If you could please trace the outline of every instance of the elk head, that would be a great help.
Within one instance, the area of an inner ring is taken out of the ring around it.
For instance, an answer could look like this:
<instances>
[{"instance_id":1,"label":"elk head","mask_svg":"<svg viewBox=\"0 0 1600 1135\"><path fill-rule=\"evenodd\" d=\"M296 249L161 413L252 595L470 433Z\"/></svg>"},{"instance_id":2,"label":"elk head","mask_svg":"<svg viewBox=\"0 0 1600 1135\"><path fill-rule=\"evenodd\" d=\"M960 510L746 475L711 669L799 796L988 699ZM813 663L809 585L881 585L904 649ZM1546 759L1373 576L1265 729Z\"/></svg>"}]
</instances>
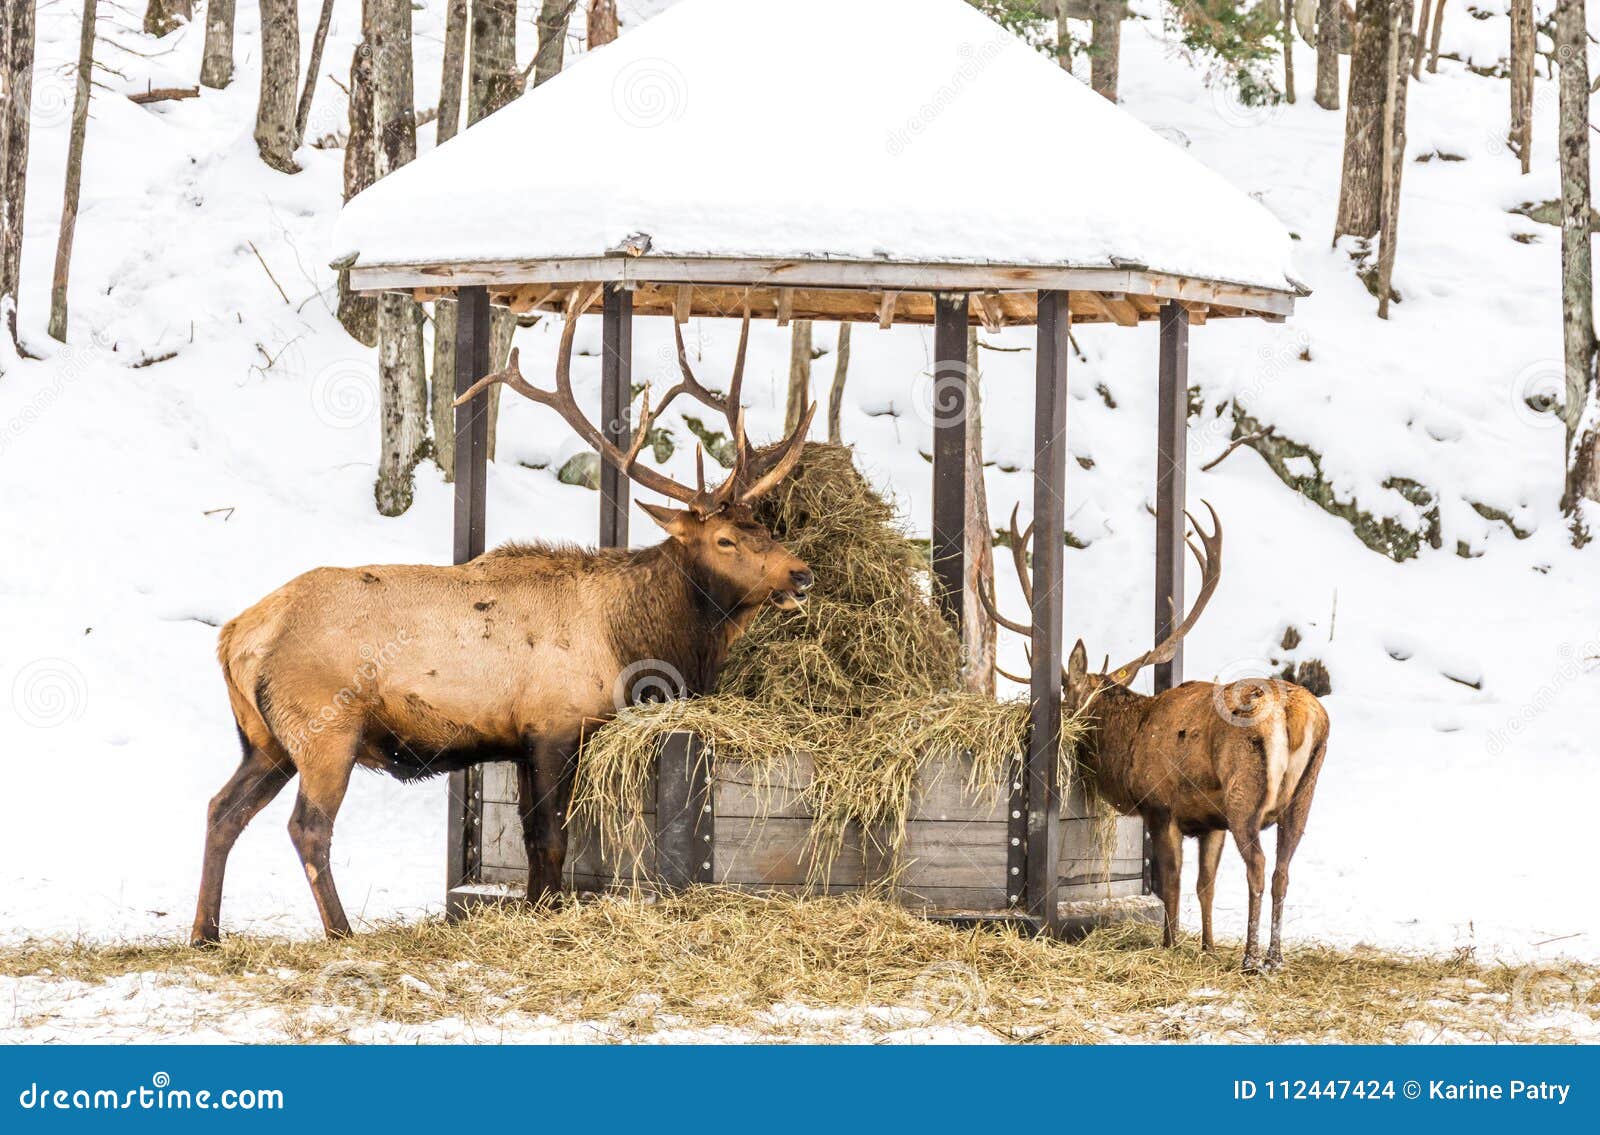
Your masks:
<instances>
[{"instance_id":1,"label":"elk head","mask_svg":"<svg viewBox=\"0 0 1600 1135\"><path fill-rule=\"evenodd\" d=\"M802 605L814 579L808 566L785 549L755 517L751 505L781 482L798 463L816 407L809 404L792 434L778 444L753 453L745 429L740 397L748 343L750 315L745 311L733 374L725 396L703 387L691 370L680 328L674 323L678 362L682 376L652 411L648 390L644 395L640 422L626 451L621 450L579 410L571 386L571 361L578 317L591 306L601 288L595 287L583 293L575 292L567 311L558 354L554 391L541 390L526 382L519 369L519 352L513 348L506 369L482 378L455 401L459 406L492 384L502 383L533 401L556 410L571 427L609 463L622 470L637 483L683 505L680 509L640 502L643 509L679 547L689 563L737 606L747 608L768 601L785 610ZM696 453L697 485L692 488L638 462L656 420L680 394L686 394L724 414L737 448L734 466L720 486L706 488L703 446Z\"/></svg>"},{"instance_id":2,"label":"elk head","mask_svg":"<svg viewBox=\"0 0 1600 1135\"><path fill-rule=\"evenodd\" d=\"M1186 537L1186 544L1195 557L1202 571L1202 586L1195 603L1183 620L1154 648L1128 663L1111 670L1107 656L1099 673L1089 671L1087 650L1081 638L1077 641L1062 672L1063 706L1068 713L1079 713L1108 685L1126 686L1144 667L1170 661L1205 609L1220 582L1222 527L1214 508L1205 501L1214 529L1208 535L1191 514L1185 512L1201 545ZM1009 543L1014 567L1027 603L1033 605L1032 579L1027 560L1027 547L1035 531L1032 524L1020 531L1015 507L1009 523ZM980 587L980 600L997 625L1029 638L1033 630L1028 624L1007 618L999 611L990 582ZM1026 685L1028 680L1007 673L1005 677Z\"/></svg>"}]
</instances>

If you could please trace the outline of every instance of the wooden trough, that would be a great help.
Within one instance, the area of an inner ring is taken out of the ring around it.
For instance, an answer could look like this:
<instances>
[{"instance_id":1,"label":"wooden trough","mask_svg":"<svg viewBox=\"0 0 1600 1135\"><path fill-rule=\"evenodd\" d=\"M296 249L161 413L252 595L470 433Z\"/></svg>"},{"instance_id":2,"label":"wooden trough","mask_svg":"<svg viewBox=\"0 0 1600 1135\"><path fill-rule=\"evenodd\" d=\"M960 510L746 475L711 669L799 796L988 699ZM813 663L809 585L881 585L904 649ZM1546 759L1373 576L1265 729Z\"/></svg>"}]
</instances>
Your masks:
<instances>
[{"instance_id":1,"label":"wooden trough","mask_svg":"<svg viewBox=\"0 0 1600 1135\"><path fill-rule=\"evenodd\" d=\"M927 762L913 786L902 848L893 854L894 832L848 829L830 865L817 863L812 814L803 795L811 777L811 761L803 756L774 767L753 768L739 761L720 761L691 734L678 733L661 742L655 800L648 802L643 818L649 842L637 855L604 848L596 831L576 825L571 832L564 885L579 892L708 884L782 893L846 893L867 890L927 914L958 919L1006 918L1020 909L1024 868L1018 810L1010 807L1019 783L969 792L971 761L960 755ZM1106 830L1076 785L1061 801L1057 901L1067 905L1068 921L1093 921L1094 908L1081 905L1138 897L1144 892L1143 831L1138 819L1117 818ZM514 766L493 764L482 771L480 881L452 893L456 908L520 895L528 876Z\"/></svg>"}]
</instances>

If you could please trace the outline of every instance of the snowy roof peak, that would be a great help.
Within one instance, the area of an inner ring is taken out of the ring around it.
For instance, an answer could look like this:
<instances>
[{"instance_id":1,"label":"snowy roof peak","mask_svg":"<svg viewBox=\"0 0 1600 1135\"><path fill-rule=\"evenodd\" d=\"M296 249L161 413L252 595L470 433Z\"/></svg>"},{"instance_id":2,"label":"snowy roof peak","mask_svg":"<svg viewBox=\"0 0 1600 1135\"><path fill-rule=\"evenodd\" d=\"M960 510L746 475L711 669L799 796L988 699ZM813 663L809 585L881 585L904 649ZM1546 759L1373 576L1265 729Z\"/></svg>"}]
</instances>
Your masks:
<instances>
[{"instance_id":1,"label":"snowy roof peak","mask_svg":"<svg viewBox=\"0 0 1600 1135\"><path fill-rule=\"evenodd\" d=\"M598 258L635 232L651 234L650 256L1020 265L1069 268L1135 264L1156 272L1291 291L1290 235L1263 206L959 0L682 0L672 7L358 196L344 210L336 227L334 256L358 255L361 266Z\"/></svg>"}]
</instances>

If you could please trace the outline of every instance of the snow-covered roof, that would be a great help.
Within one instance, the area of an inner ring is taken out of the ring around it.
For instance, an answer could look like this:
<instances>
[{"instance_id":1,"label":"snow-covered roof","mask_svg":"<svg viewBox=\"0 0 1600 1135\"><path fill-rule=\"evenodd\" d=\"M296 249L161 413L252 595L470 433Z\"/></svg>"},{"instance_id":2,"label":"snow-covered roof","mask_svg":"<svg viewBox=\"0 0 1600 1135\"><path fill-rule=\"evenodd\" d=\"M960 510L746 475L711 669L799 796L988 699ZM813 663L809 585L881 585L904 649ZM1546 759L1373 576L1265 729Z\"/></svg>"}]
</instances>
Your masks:
<instances>
[{"instance_id":1,"label":"snow-covered roof","mask_svg":"<svg viewBox=\"0 0 1600 1135\"><path fill-rule=\"evenodd\" d=\"M335 231L334 257L357 255L357 278L376 286L511 280L516 267L605 257L633 234L648 234L649 250L635 265L659 258L878 265L1018 266L1047 269L1134 269L1291 293L1291 237L1265 207L959 0L683 0L354 198L343 210ZM501 269L473 281L440 267L485 264Z\"/></svg>"}]
</instances>

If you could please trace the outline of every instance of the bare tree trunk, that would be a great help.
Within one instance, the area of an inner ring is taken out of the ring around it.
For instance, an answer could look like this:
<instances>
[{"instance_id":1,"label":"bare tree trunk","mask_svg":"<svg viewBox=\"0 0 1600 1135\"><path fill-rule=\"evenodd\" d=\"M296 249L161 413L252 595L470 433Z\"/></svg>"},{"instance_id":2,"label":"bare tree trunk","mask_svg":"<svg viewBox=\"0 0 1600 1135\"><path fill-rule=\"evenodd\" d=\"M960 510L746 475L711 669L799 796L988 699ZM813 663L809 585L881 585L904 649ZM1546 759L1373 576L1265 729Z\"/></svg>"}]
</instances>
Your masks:
<instances>
[{"instance_id":1,"label":"bare tree trunk","mask_svg":"<svg viewBox=\"0 0 1600 1135\"><path fill-rule=\"evenodd\" d=\"M143 20L143 31L147 34L158 37L164 36L174 30L180 24L179 15L187 19L192 13L192 8L183 0L148 0Z\"/></svg>"},{"instance_id":2,"label":"bare tree trunk","mask_svg":"<svg viewBox=\"0 0 1600 1135\"><path fill-rule=\"evenodd\" d=\"M1285 87L1284 92L1286 101L1292 105L1296 100L1294 72L1293 48L1294 40L1294 0L1283 0L1283 19L1282 23Z\"/></svg>"},{"instance_id":3,"label":"bare tree trunk","mask_svg":"<svg viewBox=\"0 0 1600 1135\"><path fill-rule=\"evenodd\" d=\"M1342 175L1334 238L1349 235L1371 239L1381 227L1386 160L1383 124L1388 98L1388 70L1392 33L1391 7L1394 0L1358 0L1354 43L1351 55L1349 90Z\"/></svg>"},{"instance_id":4,"label":"bare tree trunk","mask_svg":"<svg viewBox=\"0 0 1600 1135\"><path fill-rule=\"evenodd\" d=\"M442 144L452 138L459 128L466 52L468 0L449 0L446 16L444 56L443 56L438 119L436 125L436 144Z\"/></svg>"},{"instance_id":5,"label":"bare tree trunk","mask_svg":"<svg viewBox=\"0 0 1600 1135\"><path fill-rule=\"evenodd\" d=\"M1117 102L1119 77L1121 24L1126 14L1125 0L1094 0L1091 48L1091 89L1113 102Z\"/></svg>"},{"instance_id":6,"label":"bare tree trunk","mask_svg":"<svg viewBox=\"0 0 1600 1135\"><path fill-rule=\"evenodd\" d=\"M538 48L535 56L533 86L537 87L560 73L564 64L564 50L570 17L578 0L543 0L537 22L538 36Z\"/></svg>"},{"instance_id":7,"label":"bare tree trunk","mask_svg":"<svg viewBox=\"0 0 1600 1135\"><path fill-rule=\"evenodd\" d=\"M837 345L834 376L830 389L828 409L828 439L831 444L842 444L842 407L850 361L852 324L846 321L840 323Z\"/></svg>"},{"instance_id":8,"label":"bare tree trunk","mask_svg":"<svg viewBox=\"0 0 1600 1135\"><path fill-rule=\"evenodd\" d=\"M363 39L352 54L348 104L349 127L343 167L343 196L346 203L373 183L375 173L373 108L373 72L375 44L371 34L373 0L362 0L362 19ZM339 272L338 318L349 334L367 347L378 343L378 302L375 297L356 294L350 290L348 269Z\"/></svg>"},{"instance_id":9,"label":"bare tree trunk","mask_svg":"<svg viewBox=\"0 0 1600 1135\"><path fill-rule=\"evenodd\" d=\"M66 342L68 321L67 292L80 194L83 156L91 91L97 10L97 0L84 0L74 105L65 178L63 204L52 284L51 308L48 331L53 338Z\"/></svg>"},{"instance_id":10,"label":"bare tree trunk","mask_svg":"<svg viewBox=\"0 0 1600 1135\"><path fill-rule=\"evenodd\" d=\"M1590 213L1593 205L1590 180L1589 103L1590 92L1584 0L1558 0L1555 19L1555 55L1559 63L1559 145L1561 178L1562 278L1565 391L1564 409L1568 443L1563 510L1576 515L1581 500L1600 501L1600 390L1597 386ZM1588 538L1580 529L1574 534L1581 540Z\"/></svg>"},{"instance_id":11,"label":"bare tree trunk","mask_svg":"<svg viewBox=\"0 0 1600 1135\"><path fill-rule=\"evenodd\" d=\"M1535 40L1533 0L1510 0L1510 128L1507 146L1519 157L1522 174L1530 172L1532 138L1532 113L1534 90L1534 62Z\"/></svg>"},{"instance_id":12,"label":"bare tree trunk","mask_svg":"<svg viewBox=\"0 0 1600 1135\"><path fill-rule=\"evenodd\" d=\"M17 316L29 142L29 114L31 101L35 37L34 7L33 3L8 4L0 13L0 313L14 344L18 343Z\"/></svg>"},{"instance_id":13,"label":"bare tree trunk","mask_svg":"<svg viewBox=\"0 0 1600 1135\"><path fill-rule=\"evenodd\" d=\"M792 322L791 351L785 421L785 435L789 434L797 427L809 398L813 349L813 329L811 320L796 320Z\"/></svg>"},{"instance_id":14,"label":"bare tree trunk","mask_svg":"<svg viewBox=\"0 0 1600 1135\"><path fill-rule=\"evenodd\" d=\"M1414 15L1413 0L1394 0L1388 67L1389 90L1385 116L1385 174L1383 190L1383 214L1378 267L1379 318L1387 319L1392 291L1393 270L1396 256L1406 133L1406 112L1413 38L1412 23Z\"/></svg>"},{"instance_id":15,"label":"bare tree trunk","mask_svg":"<svg viewBox=\"0 0 1600 1135\"><path fill-rule=\"evenodd\" d=\"M514 100L522 94L523 82L516 55L516 0L472 0L469 62L468 113L469 126ZM496 307L491 312L490 366L497 369L506 363L515 329L515 316L506 309ZM489 389L488 432L488 458L493 461L496 450L500 385Z\"/></svg>"},{"instance_id":16,"label":"bare tree trunk","mask_svg":"<svg viewBox=\"0 0 1600 1135\"><path fill-rule=\"evenodd\" d=\"M427 397L420 308L409 295L387 292L380 298L378 319L381 452L375 495L379 511L388 516L400 515L411 506L414 489L413 472L423 454L426 441ZM378 180L416 158L416 134L412 70L412 12L410 0L373 0L369 7L373 20L368 37L375 46L373 65L373 104L375 175Z\"/></svg>"},{"instance_id":17,"label":"bare tree trunk","mask_svg":"<svg viewBox=\"0 0 1600 1135\"><path fill-rule=\"evenodd\" d=\"M969 691L990 696L995 694L997 655L997 628L978 598L986 587L992 590L994 578L993 537L987 504L983 457L982 394L977 328L968 327L968 380L966 433L966 456L965 543L968 550L963 598L964 654L962 674L964 684Z\"/></svg>"},{"instance_id":18,"label":"bare tree trunk","mask_svg":"<svg viewBox=\"0 0 1600 1135\"><path fill-rule=\"evenodd\" d=\"M315 32L310 56L306 70L303 89L295 118L295 147L303 143L318 80L323 52L328 33L335 0L323 0L317 28Z\"/></svg>"},{"instance_id":19,"label":"bare tree trunk","mask_svg":"<svg viewBox=\"0 0 1600 1135\"><path fill-rule=\"evenodd\" d=\"M1072 69L1072 38L1069 24L1068 5L1063 2L1058 4L1056 10L1057 58L1060 66L1070 73Z\"/></svg>"},{"instance_id":20,"label":"bare tree trunk","mask_svg":"<svg viewBox=\"0 0 1600 1135\"><path fill-rule=\"evenodd\" d=\"M1343 12L1341 0L1319 0L1317 8L1316 46L1317 54L1316 88L1314 100L1323 109L1334 110L1340 107L1339 84L1339 66L1341 31Z\"/></svg>"},{"instance_id":21,"label":"bare tree trunk","mask_svg":"<svg viewBox=\"0 0 1600 1135\"><path fill-rule=\"evenodd\" d=\"M1431 74L1437 71L1443 22L1447 0L1435 0L1435 7L1429 47L1429 58L1427 69Z\"/></svg>"},{"instance_id":22,"label":"bare tree trunk","mask_svg":"<svg viewBox=\"0 0 1600 1135\"><path fill-rule=\"evenodd\" d=\"M614 41L619 33L618 14L615 0L590 0L588 12L587 35L587 45L590 50Z\"/></svg>"},{"instance_id":23,"label":"bare tree trunk","mask_svg":"<svg viewBox=\"0 0 1600 1135\"><path fill-rule=\"evenodd\" d=\"M1414 38L1414 49L1412 55L1412 77L1420 79L1424 62L1431 12L1431 0L1422 0Z\"/></svg>"},{"instance_id":24,"label":"bare tree trunk","mask_svg":"<svg viewBox=\"0 0 1600 1135\"><path fill-rule=\"evenodd\" d=\"M254 136L262 162L282 172L295 173L300 170L294 159L295 141L294 128L296 105L295 97L299 72L299 36L296 0L260 0L262 65L260 91Z\"/></svg>"},{"instance_id":25,"label":"bare tree trunk","mask_svg":"<svg viewBox=\"0 0 1600 1135\"><path fill-rule=\"evenodd\" d=\"M206 11L206 26L200 82L204 85L216 89L225 88L231 81L233 70L233 48L235 9L235 0L208 0Z\"/></svg>"}]
</instances>

